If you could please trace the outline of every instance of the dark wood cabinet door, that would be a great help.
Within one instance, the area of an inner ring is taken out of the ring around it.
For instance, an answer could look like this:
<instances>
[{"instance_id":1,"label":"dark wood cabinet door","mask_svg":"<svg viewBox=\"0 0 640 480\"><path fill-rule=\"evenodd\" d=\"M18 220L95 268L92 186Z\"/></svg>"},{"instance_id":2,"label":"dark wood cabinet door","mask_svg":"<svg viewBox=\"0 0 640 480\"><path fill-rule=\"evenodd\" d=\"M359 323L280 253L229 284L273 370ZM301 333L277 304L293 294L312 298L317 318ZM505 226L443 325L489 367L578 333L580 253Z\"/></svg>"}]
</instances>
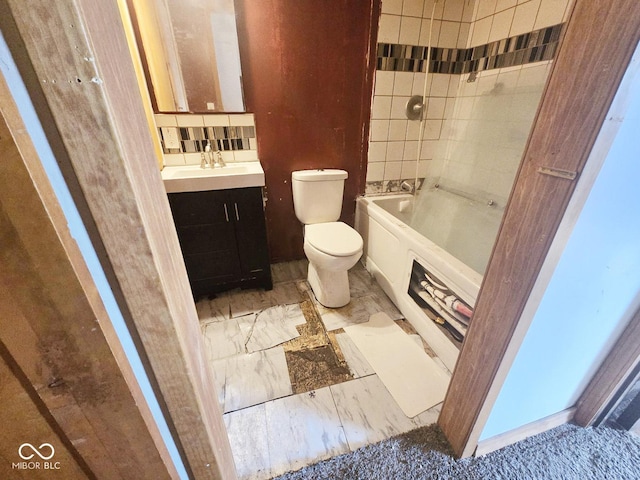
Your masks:
<instances>
[{"instance_id":1,"label":"dark wood cabinet door","mask_svg":"<svg viewBox=\"0 0 640 480\"><path fill-rule=\"evenodd\" d=\"M267 289L272 288L261 187L213 191L174 193L168 195L186 267L194 296L198 296L240 286L261 286Z\"/></svg>"},{"instance_id":2,"label":"dark wood cabinet door","mask_svg":"<svg viewBox=\"0 0 640 480\"><path fill-rule=\"evenodd\" d=\"M246 274L255 274L262 273L269 269L269 258L261 188L247 188L235 191L234 197L233 214L236 221L236 233L242 271Z\"/></svg>"}]
</instances>

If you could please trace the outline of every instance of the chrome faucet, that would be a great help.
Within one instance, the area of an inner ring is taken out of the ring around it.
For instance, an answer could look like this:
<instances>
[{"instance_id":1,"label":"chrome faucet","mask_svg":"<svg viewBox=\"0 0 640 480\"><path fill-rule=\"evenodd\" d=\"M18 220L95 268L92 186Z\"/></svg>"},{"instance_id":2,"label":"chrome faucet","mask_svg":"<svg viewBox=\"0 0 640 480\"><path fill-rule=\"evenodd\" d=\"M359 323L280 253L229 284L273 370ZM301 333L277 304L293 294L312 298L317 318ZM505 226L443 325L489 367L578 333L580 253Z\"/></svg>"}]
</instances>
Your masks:
<instances>
[{"instance_id":1,"label":"chrome faucet","mask_svg":"<svg viewBox=\"0 0 640 480\"><path fill-rule=\"evenodd\" d=\"M204 152L201 152L201 161L200 168L204 169L208 165L212 166L211 155L211 148L210 141L207 141Z\"/></svg>"},{"instance_id":2,"label":"chrome faucet","mask_svg":"<svg viewBox=\"0 0 640 480\"><path fill-rule=\"evenodd\" d=\"M216 153L216 157L212 164L211 163L212 168L222 168L226 166L226 165L223 159L221 151L218 149Z\"/></svg>"}]
</instances>

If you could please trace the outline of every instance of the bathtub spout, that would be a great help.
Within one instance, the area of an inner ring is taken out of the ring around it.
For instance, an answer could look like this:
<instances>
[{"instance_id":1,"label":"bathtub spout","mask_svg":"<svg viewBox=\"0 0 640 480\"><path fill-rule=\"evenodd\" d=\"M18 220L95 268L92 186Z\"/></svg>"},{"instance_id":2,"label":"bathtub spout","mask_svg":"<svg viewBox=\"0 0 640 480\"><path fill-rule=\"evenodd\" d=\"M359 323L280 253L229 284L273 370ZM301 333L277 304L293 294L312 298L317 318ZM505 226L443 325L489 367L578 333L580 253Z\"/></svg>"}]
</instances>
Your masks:
<instances>
[{"instance_id":1,"label":"bathtub spout","mask_svg":"<svg viewBox=\"0 0 640 480\"><path fill-rule=\"evenodd\" d=\"M402 181L402 182L400 186L400 190L403 191L413 194L416 186L407 180Z\"/></svg>"}]
</instances>

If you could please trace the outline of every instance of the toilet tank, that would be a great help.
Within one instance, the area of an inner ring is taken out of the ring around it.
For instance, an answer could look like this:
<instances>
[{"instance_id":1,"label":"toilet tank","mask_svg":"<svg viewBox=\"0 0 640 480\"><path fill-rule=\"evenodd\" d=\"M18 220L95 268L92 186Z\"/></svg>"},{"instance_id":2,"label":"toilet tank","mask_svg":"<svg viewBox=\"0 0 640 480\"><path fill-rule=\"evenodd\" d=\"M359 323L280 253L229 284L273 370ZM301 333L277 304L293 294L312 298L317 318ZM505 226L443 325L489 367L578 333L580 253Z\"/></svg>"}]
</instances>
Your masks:
<instances>
[{"instance_id":1,"label":"toilet tank","mask_svg":"<svg viewBox=\"0 0 640 480\"><path fill-rule=\"evenodd\" d=\"M292 172L292 188L295 213L298 219L305 224L309 224L338 221L341 213L344 187L344 182L348 175L347 171L334 169L322 169L320 170L305 170Z\"/></svg>"}]
</instances>

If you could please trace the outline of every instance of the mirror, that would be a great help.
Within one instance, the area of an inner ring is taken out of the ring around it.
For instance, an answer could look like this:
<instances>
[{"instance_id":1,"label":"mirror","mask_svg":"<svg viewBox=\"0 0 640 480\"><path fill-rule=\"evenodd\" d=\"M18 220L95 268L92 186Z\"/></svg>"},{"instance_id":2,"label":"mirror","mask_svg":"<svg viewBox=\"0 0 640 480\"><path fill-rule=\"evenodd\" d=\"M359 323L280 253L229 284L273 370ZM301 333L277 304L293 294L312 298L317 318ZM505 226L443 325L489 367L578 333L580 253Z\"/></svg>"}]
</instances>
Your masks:
<instances>
[{"instance_id":1,"label":"mirror","mask_svg":"<svg viewBox=\"0 0 640 480\"><path fill-rule=\"evenodd\" d=\"M241 69L233 0L128 0L128 5L151 99L156 113L179 112L202 113L245 112L241 80Z\"/></svg>"}]
</instances>

